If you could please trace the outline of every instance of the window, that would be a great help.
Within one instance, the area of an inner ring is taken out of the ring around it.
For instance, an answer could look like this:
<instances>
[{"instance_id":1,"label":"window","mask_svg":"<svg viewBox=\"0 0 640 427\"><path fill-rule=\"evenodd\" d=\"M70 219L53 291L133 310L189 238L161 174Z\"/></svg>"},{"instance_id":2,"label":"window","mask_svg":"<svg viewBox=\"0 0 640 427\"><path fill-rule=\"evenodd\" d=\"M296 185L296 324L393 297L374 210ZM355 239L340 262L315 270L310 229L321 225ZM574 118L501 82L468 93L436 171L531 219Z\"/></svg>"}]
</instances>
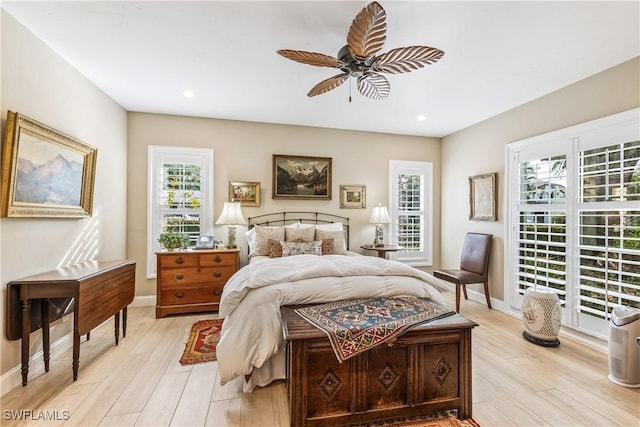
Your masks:
<instances>
[{"instance_id":1,"label":"window","mask_svg":"<svg viewBox=\"0 0 640 427\"><path fill-rule=\"evenodd\" d=\"M389 195L390 203L389 210L392 221L391 228L392 241L403 247L402 251L396 252L395 259L416 266L432 266L432 163L428 162L402 161L390 160L389 166L390 172Z\"/></svg>"},{"instance_id":2,"label":"window","mask_svg":"<svg viewBox=\"0 0 640 427\"><path fill-rule=\"evenodd\" d=\"M189 237L189 246L195 246L198 235L212 235L213 213L213 149L196 149L177 147L168 147L150 146L148 153L148 186L147 277L156 277L156 259L155 252L162 248L157 239L161 233L171 231L183 233Z\"/></svg>"},{"instance_id":3,"label":"window","mask_svg":"<svg viewBox=\"0 0 640 427\"><path fill-rule=\"evenodd\" d=\"M638 109L513 144L507 147L509 176L509 222L506 254L513 254L506 266L506 284L505 294L515 307L519 307L522 295L530 287L541 286L556 292L563 303L562 324L606 339L611 311L618 306L640 307L640 137Z\"/></svg>"}]
</instances>

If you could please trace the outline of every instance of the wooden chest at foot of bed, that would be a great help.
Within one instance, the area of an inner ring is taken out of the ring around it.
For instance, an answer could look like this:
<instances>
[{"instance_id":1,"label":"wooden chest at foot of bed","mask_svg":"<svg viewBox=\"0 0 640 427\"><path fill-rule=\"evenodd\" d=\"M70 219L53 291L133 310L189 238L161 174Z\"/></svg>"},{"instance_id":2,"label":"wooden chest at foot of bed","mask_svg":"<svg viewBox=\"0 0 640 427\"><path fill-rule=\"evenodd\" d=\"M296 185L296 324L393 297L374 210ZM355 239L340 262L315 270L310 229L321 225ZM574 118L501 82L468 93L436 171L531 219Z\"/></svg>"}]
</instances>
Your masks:
<instances>
[{"instance_id":1,"label":"wooden chest at foot of bed","mask_svg":"<svg viewBox=\"0 0 640 427\"><path fill-rule=\"evenodd\" d=\"M287 344L287 385L289 398L290 420L292 426L330 426L366 423L396 418L426 415L444 410L457 409L459 419L472 417L471 366L471 331L477 324L457 314L416 327L403 334L391 345L383 344L341 363L337 359L326 334L297 315L292 307L283 307L281 311L283 322L283 331Z\"/></svg>"}]
</instances>

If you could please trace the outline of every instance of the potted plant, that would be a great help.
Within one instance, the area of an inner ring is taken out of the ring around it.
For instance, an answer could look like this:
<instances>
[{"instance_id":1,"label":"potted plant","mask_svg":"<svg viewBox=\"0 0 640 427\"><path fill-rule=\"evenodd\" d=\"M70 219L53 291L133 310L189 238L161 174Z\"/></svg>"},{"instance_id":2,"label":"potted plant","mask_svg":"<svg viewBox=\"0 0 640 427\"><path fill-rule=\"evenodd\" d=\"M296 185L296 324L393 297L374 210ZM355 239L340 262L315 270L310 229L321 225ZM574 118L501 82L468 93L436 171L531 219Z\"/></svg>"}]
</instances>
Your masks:
<instances>
[{"instance_id":1,"label":"potted plant","mask_svg":"<svg viewBox=\"0 0 640 427\"><path fill-rule=\"evenodd\" d=\"M160 234L158 240L163 246L163 247L169 251L171 251L177 248L185 248L189 241L189 239L187 236L177 232L165 232Z\"/></svg>"}]
</instances>

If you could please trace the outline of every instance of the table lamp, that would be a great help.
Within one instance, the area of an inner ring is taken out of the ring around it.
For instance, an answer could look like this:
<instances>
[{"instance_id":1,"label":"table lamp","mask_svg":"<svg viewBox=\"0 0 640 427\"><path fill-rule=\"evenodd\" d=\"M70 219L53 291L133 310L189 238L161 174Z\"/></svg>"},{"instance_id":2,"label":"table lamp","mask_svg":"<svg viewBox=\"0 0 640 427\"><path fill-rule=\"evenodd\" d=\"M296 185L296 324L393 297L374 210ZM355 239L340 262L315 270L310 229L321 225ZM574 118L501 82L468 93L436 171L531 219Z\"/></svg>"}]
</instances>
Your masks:
<instances>
[{"instance_id":1,"label":"table lamp","mask_svg":"<svg viewBox=\"0 0 640 427\"><path fill-rule=\"evenodd\" d=\"M380 204L376 207L374 207L372 215L370 219L369 223L376 224L375 238L373 244L374 246L379 247L384 246L384 226L381 224L386 224L391 223L391 219L387 210L387 206L381 206Z\"/></svg>"},{"instance_id":2,"label":"table lamp","mask_svg":"<svg viewBox=\"0 0 640 427\"><path fill-rule=\"evenodd\" d=\"M228 241L227 248L236 248L236 225L244 225L248 223L243 216L240 202L224 202L224 208L216 223L217 224L228 225Z\"/></svg>"}]
</instances>

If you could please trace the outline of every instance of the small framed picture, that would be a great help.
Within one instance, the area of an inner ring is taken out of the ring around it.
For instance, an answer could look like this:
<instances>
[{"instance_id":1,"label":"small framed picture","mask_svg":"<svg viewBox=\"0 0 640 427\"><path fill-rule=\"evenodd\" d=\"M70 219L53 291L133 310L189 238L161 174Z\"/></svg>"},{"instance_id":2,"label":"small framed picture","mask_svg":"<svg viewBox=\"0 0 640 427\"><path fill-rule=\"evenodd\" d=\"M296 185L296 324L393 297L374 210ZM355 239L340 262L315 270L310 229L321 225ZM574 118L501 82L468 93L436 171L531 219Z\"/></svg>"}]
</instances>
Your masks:
<instances>
[{"instance_id":1,"label":"small framed picture","mask_svg":"<svg viewBox=\"0 0 640 427\"><path fill-rule=\"evenodd\" d=\"M347 209L362 209L366 208L366 185L340 185L340 208Z\"/></svg>"},{"instance_id":2,"label":"small framed picture","mask_svg":"<svg viewBox=\"0 0 640 427\"><path fill-rule=\"evenodd\" d=\"M470 193L470 212L469 219L476 221L497 221L497 172L469 177Z\"/></svg>"},{"instance_id":3,"label":"small framed picture","mask_svg":"<svg viewBox=\"0 0 640 427\"><path fill-rule=\"evenodd\" d=\"M229 181L229 202L241 202L241 206L246 207L260 207L260 182L245 182Z\"/></svg>"}]
</instances>

